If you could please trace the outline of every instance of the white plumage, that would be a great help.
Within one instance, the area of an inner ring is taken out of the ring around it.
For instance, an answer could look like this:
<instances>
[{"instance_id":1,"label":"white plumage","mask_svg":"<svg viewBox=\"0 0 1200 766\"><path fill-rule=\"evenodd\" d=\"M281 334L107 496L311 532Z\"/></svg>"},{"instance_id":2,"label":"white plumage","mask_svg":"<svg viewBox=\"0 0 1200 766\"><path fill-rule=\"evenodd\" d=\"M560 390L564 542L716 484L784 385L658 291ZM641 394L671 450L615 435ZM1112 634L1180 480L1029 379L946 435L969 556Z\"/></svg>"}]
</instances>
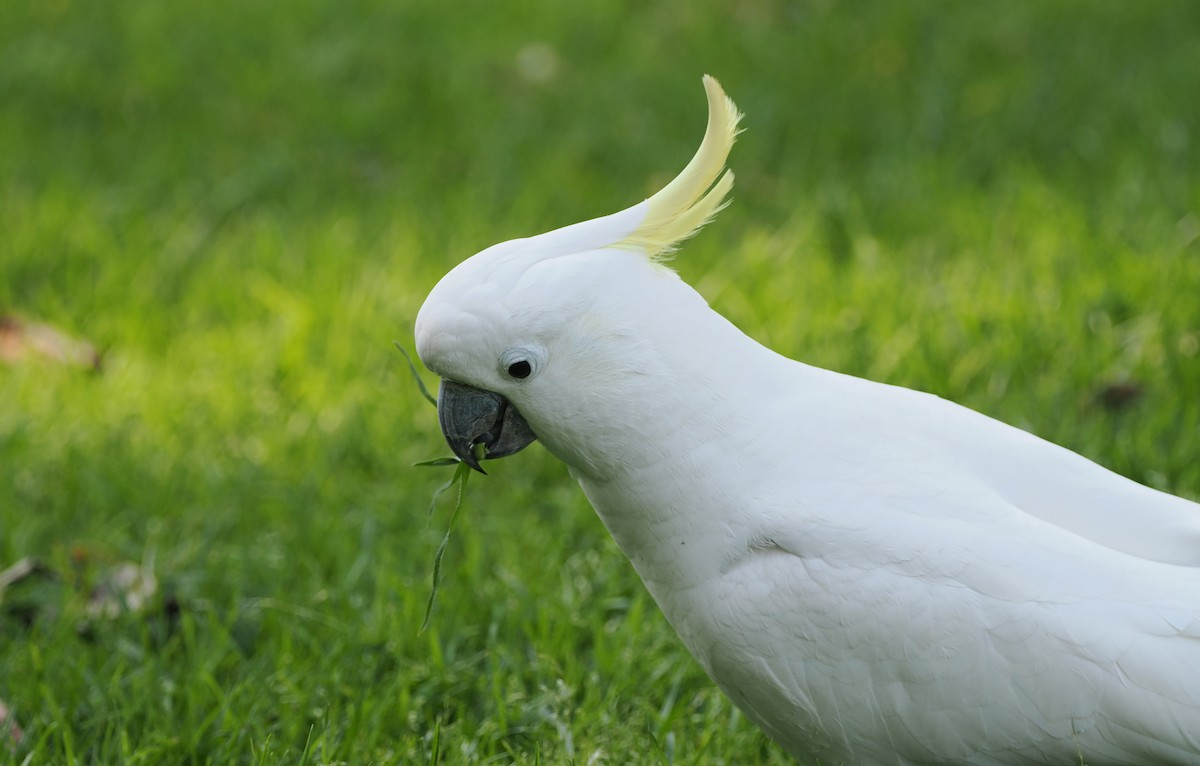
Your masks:
<instances>
[{"instance_id":1,"label":"white plumage","mask_svg":"<svg viewBox=\"0 0 1200 766\"><path fill-rule=\"evenodd\" d=\"M713 79L705 77L710 109L709 129L695 160L665 191L624 212L487 249L453 269L432 291L417 319L417 348L425 363L444 378L438 412L455 453L475 465L470 446L483 442L490 458L511 454L535 437L565 462L691 653L745 714L793 755L827 764L1200 764L1200 505L1131 482L1065 449L937 397L817 369L779 356L743 334L657 260L717 212L734 179L722 170L740 116Z\"/></svg>"}]
</instances>

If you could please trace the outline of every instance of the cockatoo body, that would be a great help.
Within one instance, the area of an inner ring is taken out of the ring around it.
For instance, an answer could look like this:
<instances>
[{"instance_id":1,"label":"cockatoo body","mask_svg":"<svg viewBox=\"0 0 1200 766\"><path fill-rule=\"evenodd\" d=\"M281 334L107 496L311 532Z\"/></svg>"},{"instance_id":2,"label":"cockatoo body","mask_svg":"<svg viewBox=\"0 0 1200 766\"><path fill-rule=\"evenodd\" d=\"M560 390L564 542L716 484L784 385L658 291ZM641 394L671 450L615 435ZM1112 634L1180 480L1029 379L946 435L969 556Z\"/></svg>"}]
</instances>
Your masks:
<instances>
[{"instance_id":1,"label":"cockatoo body","mask_svg":"<svg viewBox=\"0 0 1200 766\"><path fill-rule=\"evenodd\" d=\"M1200 505L1131 482L1066 449L937 397L822 370L784 358L752 340L714 311L660 259L719 211L734 179L723 167L741 117L715 81L706 76L710 122L698 154L676 180L650 199L617 214L489 248L457 266L432 290L416 321L417 350L426 365L443 377L438 416L454 452L478 469L471 446L484 443L488 458L512 454L535 437L566 464L694 658L752 721L799 759L837 764L1200 764Z\"/></svg>"}]
</instances>

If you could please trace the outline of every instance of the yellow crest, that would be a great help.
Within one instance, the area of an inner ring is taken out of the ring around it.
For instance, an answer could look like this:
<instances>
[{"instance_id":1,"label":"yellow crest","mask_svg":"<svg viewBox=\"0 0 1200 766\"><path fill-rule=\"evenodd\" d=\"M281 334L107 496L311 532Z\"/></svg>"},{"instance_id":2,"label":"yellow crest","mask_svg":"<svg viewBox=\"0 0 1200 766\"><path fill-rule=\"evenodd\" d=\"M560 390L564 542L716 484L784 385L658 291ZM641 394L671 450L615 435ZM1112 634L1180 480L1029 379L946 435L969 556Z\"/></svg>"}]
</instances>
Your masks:
<instances>
[{"instance_id":1,"label":"yellow crest","mask_svg":"<svg viewBox=\"0 0 1200 766\"><path fill-rule=\"evenodd\" d=\"M641 249L653 258L661 259L673 252L682 241L692 236L728 204L725 198L733 186L734 176L731 170L722 171L737 134L742 115L714 77L705 74L703 81L708 100L708 120L705 135L697 152L681 173L664 188L646 200L647 213L635 230L618 242L614 246Z\"/></svg>"}]
</instances>

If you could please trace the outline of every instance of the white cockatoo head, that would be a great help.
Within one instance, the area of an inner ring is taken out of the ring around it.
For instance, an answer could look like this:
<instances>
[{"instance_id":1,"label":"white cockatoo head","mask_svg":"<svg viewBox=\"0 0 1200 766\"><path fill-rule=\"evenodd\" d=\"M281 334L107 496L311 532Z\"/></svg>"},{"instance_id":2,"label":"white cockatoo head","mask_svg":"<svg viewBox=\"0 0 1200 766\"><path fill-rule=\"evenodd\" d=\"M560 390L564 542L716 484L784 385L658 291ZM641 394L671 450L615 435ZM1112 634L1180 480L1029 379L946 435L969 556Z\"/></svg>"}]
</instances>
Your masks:
<instances>
[{"instance_id":1,"label":"white cockatoo head","mask_svg":"<svg viewBox=\"0 0 1200 766\"><path fill-rule=\"evenodd\" d=\"M723 207L734 177L724 166L742 116L714 78L704 77L709 113L706 134L695 156L677 178L649 199L618 213L527 238L497 244L460 263L435 286L416 317L416 351L426 366L442 377L438 400L440 425L455 455L481 471L473 449L482 443L485 459L511 455L537 438L574 469L595 475L603 474L612 458L604 454L605 436L628 428L618 413L634 419L644 416L629 409L630 393L662 368L662 348L656 342L655 326L688 321L685 316L698 308L710 313L704 301L661 262L680 242L694 234ZM674 352L684 352L677 337L671 338Z\"/></svg>"}]
</instances>

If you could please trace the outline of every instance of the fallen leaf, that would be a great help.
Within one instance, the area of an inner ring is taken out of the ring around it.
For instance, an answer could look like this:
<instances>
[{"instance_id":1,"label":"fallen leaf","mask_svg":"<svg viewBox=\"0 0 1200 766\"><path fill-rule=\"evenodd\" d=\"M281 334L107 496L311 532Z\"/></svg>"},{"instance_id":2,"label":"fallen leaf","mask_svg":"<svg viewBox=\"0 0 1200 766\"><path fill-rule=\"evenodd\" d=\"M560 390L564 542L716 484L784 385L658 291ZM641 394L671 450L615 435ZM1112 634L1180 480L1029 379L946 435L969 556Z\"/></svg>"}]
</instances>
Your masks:
<instances>
[{"instance_id":1,"label":"fallen leaf","mask_svg":"<svg viewBox=\"0 0 1200 766\"><path fill-rule=\"evenodd\" d=\"M1118 411L1128 408L1141 399L1145 392L1144 386L1136 382L1127 380L1108 383L1101 386L1095 396L1098 402L1106 409L1110 411Z\"/></svg>"},{"instance_id":2,"label":"fallen leaf","mask_svg":"<svg viewBox=\"0 0 1200 766\"><path fill-rule=\"evenodd\" d=\"M4 591L10 586L35 574L51 574L51 570L39 561L30 557L25 557L0 572L0 603L3 599Z\"/></svg>"},{"instance_id":3,"label":"fallen leaf","mask_svg":"<svg viewBox=\"0 0 1200 766\"><path fill-rule=\"evenodd\" d=\"M55 612L62 603L62 582L53 570L35 558L25 557L0 572L0 627L10 619L23 628L28 628L42 615Z\"/></svg>"},{"instance_id":4,"label":"fallen leaf","mask_svg":"<svg viewBox=\"0 0 1200 766\"><path fill-rule=\"evenodd\" d=\"M3 700L0 700L0 736L7 732L8 738L12 745L19 745L25 735L19 726L10 708L5 704Z\"/></svg>"},{"instance_id":5,"label":"fallen leaf","mask_svg":"<svg viewBox=\"0 0 1200 766\"><path fill-rule=\"evenodd\" d=\"M45 324L25 321L12 315L0 315L0 362L17 363L26 361L33 357L42 357L56 362L90 370L98 370L101 364L101 357L95 347L84 341L76 339L57 329Z\"/></svg>"}]
</instances>

